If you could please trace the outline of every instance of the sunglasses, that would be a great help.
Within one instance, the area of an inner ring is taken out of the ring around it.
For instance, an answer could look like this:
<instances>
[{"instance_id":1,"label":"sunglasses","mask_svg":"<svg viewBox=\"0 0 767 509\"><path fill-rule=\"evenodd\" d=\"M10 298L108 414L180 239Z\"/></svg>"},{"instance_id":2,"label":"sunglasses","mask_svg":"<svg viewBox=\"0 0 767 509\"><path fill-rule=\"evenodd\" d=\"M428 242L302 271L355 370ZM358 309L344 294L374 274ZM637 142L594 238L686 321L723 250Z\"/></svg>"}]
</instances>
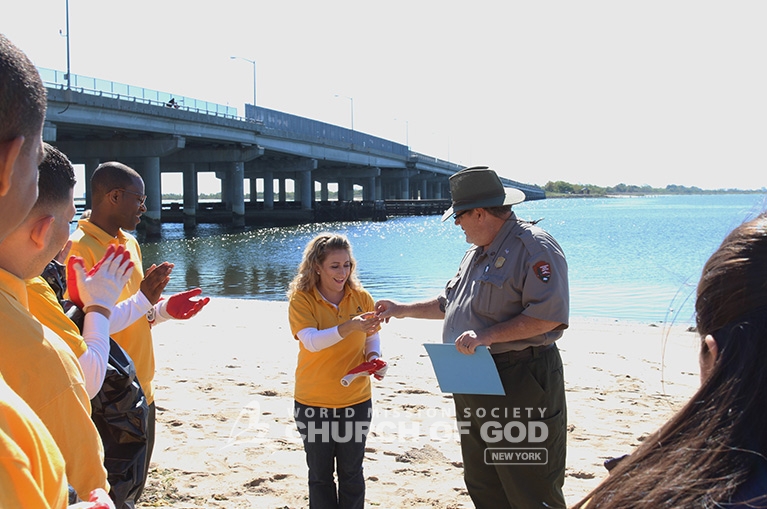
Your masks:
<instances>
[{"instance_id":1,"label":"sunglasses","mask_svg":"<svg viewBox=\"0 0 767 509\"><path fill-rule=\"evenodd\" d=\"M453 215L452 217L454 221L459 219L460 217L468 212L473 209L466 209L468 210L461 211L454 214Z\"/></svg>"},{"instance_id":2,"label":"sunglasses","mask_svg":"<svg viewBox=\"0 0 767 509\"><path fill-rule=\"evenodd\" d=\"M121 191L132 194L138 197L140 202L140 205L145 205L145 200L146 202L147 197L146 195L131 191L126 189L120 188L119 191Z\"/></svg>"}]
</instances>

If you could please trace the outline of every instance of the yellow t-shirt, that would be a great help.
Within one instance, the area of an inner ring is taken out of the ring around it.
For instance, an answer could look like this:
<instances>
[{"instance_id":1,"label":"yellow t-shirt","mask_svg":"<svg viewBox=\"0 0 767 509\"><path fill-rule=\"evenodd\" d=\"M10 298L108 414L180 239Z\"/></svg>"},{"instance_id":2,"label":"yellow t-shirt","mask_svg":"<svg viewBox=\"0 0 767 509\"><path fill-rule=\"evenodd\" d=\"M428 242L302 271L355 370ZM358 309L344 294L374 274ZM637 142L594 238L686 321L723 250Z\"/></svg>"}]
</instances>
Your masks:
<instances>
[{"instance_id":1,"label":"yellow t-shirt","mask_svg":"<svg viewBox=\"0 0 767 509\"><path fill-rule=\"evenodd\" d=\"M67 506L68 491L63 457L50 433L39 418L26 403L14 392L0 376L0 507L5 508L33 507L38 508L63 508Z\"/></svg>"},{"instance_id":2,"label":"yellow t-shirt","mask_svg":"<svg viewBox=\"0 0 767 509\"><path fill-rule=\"evenodd\" d=\"M25 282L4 270L0 269L0 323L4 329L0 337L0 372L9 386L31 407L51 433L66 462L66 471L69 484L73 486L82 500L87 500L91 490L98 488L109 490L106 471L103 465L104 453L100 436L90 417L90 402L85 389L84 378L81 368L71 349L52 331L39 323L28 311L27 292Z\"/></svg>"},{"instance_id":3,"label":"yellow t-shirt","mask_svg":"<svg viewBox=\"0 0 767 509\"><path fill-rule=\"evenodd\" d=\"M72 350L76 358L80 358L87 350L87 346L77 326L64 312L53 289L41 275L26 281L28 295L29 311L44 325L57 333Z\"/></svg>"},{"instance_id":4,"label":"yellow t-shirt","mask_svg":"<svg viewBox=\"0 0 767 509\"><path fill-rule=\"evenodd\" d=\"M299 341L298 361L296 371L295 400L302 404L310 406L330 408L340 408L358 404L371 398L371 386L369 377L357 377L347 388L341 385L340 380L352 369L365 361L365 345L367 337L364 332L353 332L334 345L316 352L311 352ZM292 333L297 340L297 333L306 328L327 329L341 324L358 315L374 310L374 301L366 290L353 290L347 287L345 294L337 309L323 298L316 288L309 292L297 292L291 296L289 303L289 320Z\"/></svg>"},{"instance_id":5,"label":"yellow t-shirt","mask_svg":"<svg viewBox=\"0 0 767 509\"><path fill-rule=\"evenodd\" d=\"M138 243L134 237L128 233L120 230L117 237L112 236L86 219L78 221L78 229L69 237L72 241L71 256L79 256L83 258L87 270L94 266L104 255L110 244L123 245L129 252L135 267L130 279L118 299L119 303L129 298L139 291L144 275L142 267L142 260L141 251ZM133 360L136 370L137 377L145 394L148 405L154 401L154 389L153 382L155 374L155 361L151 329L146 318L142 317L125 329L110 335L128 354Z\"/></svg>"}]
</instances>

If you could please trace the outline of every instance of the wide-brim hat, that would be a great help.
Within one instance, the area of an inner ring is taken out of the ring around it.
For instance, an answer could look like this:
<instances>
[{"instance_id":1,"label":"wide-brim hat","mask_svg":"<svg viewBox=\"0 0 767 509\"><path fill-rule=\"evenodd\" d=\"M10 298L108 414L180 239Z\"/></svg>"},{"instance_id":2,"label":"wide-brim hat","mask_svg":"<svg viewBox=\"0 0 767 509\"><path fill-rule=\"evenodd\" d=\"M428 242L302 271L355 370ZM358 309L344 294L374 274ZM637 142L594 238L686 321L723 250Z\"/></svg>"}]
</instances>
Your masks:
<instances>
[{"instance_id":1,"label":"wide-brim hat","mask_svg":"<svg viewBox=\"0 0 767 509\"><path fill-rule=\"evenodd\" d=\"M517 204L525 201L525 195L521 190L513 188L505 188L496 172L485 166L476 166L463 169L449 177L452 206L442 214L442 221L446 220L453 214L464 210Z\"/></svg>"}]
</instances>

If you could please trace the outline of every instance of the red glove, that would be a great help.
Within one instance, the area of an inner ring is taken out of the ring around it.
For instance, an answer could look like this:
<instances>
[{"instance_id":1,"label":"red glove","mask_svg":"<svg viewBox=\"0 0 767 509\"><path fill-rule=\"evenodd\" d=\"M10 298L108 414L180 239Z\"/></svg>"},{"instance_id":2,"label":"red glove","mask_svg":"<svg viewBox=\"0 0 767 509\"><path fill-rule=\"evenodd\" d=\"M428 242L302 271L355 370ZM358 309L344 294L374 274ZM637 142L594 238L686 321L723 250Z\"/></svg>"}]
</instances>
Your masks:
<instances>
[{"instance_id":1,"label":"red glove","mask_svg":"<svg viewBox=\"0 0 767 509\"><path fill-rule=\"evenodd\" d=\"M193 300L193 298L199 296L203 291L199 288L198 288L175 294L160 303L160 313L167 318L171 318L185 320L194 316L210 301L209 297Z\"/></svg>"},{"instance_id":2,"label":"red glove","mask_svg":"<svg viewBox=\"0 0 767 509\"><path fill-rule=\"evenodd\" d=\"M386 362L378 358L361 364L351 370L341 380L341 385L345 386L349 386L354 379L361 376L375 375L376 379L381 380L385 374L388 368L388 366Z\"/></svg>"},{"instance_id":3,"label":"red glove","mask_svg":"<svg viewBox=\"0 0 767 509\"><path fill-rule=\"evenodd\" d=\"M72 256L67 260L67 288L70 300L81 309L85 306L83 299L89 300L94 297L105 307L112 308L104 305L114 297L115 301L119 296L119 292L132 271L133 263L130 259L130 254L123 245L116 246L110 243L104 255L89 271L85 272L85 264L82 257ZM93 278L105 262L108 265L101 277ZM120 288L104 288L104 284L115 284ZM86 287L81 290L80 285L87 284L95 285L90 289ZM101 295L104 291L109 295ZM117 295L111 295L116 291Z\"/></svg>"}]
</instances>

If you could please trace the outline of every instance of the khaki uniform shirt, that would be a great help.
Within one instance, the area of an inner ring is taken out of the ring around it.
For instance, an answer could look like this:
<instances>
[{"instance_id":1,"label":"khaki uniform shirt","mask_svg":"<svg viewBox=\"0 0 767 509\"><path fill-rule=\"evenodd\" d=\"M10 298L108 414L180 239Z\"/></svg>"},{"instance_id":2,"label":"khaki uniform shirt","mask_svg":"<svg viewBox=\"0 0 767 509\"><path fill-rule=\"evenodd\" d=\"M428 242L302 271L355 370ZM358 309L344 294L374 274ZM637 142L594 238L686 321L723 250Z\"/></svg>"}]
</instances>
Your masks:
<instances>
[{"instance_id":1,"label":"khaki uniform shirt","mask_svg":"<svg viewBox=\"0 0 767 509\"><path fill-rule=\"evenodd\" d=\"M563 329L567 328L569 317L569 295L567 265L563 251L551 235L539 228L518 220L513 212L486 251L480 246L474 246L467 251L460 265L457 275L447 283L445 292L440 299L445 306L445 318L443 330L443 343L452 343L464 332L470 330L479 331L496 324L507 321L521 314L534 318L558 322L562 325L553 331L526 339L493 344L490 349L493 354L551 344L561 337Z\"/></svg>"}]
</instances>

